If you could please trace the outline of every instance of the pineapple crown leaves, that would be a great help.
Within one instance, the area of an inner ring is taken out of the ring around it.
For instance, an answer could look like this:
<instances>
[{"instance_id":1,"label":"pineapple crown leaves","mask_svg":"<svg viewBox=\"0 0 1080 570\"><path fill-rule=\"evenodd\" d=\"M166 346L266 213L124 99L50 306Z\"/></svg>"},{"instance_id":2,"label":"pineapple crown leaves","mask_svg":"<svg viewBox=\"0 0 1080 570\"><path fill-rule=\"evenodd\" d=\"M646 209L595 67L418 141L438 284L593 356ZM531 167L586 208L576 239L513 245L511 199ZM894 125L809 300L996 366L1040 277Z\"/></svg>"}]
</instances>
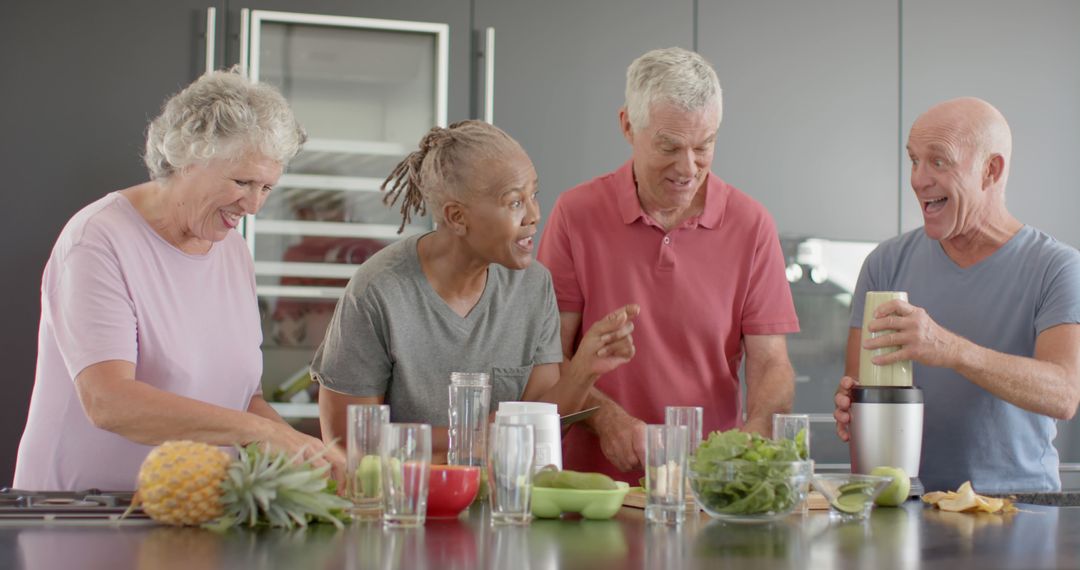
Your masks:
<instances>
[{"instance_id":1,"label":"pineapple crown leaves","mask_svg":"<svg viewBox=\"0 0 1080 570\"><path fill-rule=\"evenodd\" d=\"M208 528L227 528L235 524L245 524L252 527L263 525L286 528L305 527L312 521L330 522L339 528L343 528L342 520L346 520L345 511L351 504L335 494L336 485L324 477L330 465L314 468L309 461L322 456L326 449L304 462L302 450L291 457L281 452L265 450L257 444L250 444L242 449L238 447L239 459L230 465L225 479L222 483L222 501L226 511L220 520L210 524Z\"/></svg>"}]
</instances>

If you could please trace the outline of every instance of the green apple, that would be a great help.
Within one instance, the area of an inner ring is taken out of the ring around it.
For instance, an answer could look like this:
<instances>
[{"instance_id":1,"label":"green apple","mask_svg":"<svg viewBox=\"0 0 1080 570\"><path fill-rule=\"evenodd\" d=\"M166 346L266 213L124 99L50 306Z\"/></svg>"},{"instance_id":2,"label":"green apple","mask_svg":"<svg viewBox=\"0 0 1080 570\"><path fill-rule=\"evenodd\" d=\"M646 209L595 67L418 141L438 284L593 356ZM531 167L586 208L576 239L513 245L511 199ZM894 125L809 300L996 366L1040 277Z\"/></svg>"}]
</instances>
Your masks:
<instances>
[{"instance_id":1,"label":"green apple","mask_svg":"<svg viewBox=\"0 0 1080 570\"><path fill-rule=\"evenodd\" d=\"M871 471L871 475L892 477L893 479L886 489L875 499L875 503L880 506L895 507L900 505L907 500L910 490L910 479L902 468L896 467L881 466L875 468Z\"/></svg>"}]
</instances>

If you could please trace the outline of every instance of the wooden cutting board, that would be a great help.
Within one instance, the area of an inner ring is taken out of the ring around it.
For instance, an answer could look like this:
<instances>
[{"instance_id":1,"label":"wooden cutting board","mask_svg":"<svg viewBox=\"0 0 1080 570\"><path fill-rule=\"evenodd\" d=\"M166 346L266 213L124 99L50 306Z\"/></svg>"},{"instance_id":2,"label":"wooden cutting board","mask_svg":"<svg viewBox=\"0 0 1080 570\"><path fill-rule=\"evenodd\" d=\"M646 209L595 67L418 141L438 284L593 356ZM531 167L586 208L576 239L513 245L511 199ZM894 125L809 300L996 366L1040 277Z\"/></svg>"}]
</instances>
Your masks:
<instances>
[{"instance_id":1,"label":"wooden cutting board","mask_svg":"<svg viewBox=\"0 0 1080 570\"><path fill-rule=\"evenodd\" d=\"M646 496L643 489L639 487L632 487L625 497L623 502L623 506L633 508L644 509L646 502ZM828 510L829 507L828 502L821 494L816 491L811 491L807 497L809 510ZM696 503L692 496L688 492L687 503L696 507Z\"/></svg>"}]
</instances>

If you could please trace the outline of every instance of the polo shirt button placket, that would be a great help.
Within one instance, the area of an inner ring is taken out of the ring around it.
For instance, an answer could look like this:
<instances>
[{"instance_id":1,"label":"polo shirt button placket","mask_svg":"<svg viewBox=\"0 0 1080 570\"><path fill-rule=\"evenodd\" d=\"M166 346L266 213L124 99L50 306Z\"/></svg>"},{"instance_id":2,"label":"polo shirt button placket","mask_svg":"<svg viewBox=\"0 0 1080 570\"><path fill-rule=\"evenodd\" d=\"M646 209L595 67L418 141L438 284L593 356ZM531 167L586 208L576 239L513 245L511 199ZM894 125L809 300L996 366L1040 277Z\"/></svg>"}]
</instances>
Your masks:
<instances>
[{"instance_id":1,"label":"polo shirt button placket","mask_svg":"<svg viewBox=\"0 0 1080 570\"><path fill-rule=\"evenodd\" d=\"M674 250L671 244L672 241L670 235L664 235L662 240L663 246L661 247L657 267L660 271L673 271L675 263Z\"/></svg>"}]
</instances>

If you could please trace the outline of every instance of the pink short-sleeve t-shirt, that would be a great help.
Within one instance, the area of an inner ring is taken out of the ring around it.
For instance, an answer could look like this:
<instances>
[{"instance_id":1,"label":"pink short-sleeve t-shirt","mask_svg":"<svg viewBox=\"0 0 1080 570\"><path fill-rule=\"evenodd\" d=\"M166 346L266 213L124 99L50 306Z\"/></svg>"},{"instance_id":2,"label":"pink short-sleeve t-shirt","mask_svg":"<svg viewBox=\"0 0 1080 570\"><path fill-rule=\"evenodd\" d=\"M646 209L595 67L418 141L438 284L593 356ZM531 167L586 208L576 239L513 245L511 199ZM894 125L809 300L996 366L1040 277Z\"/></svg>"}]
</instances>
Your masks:
<instances>
[{"instance_id":1,"label":"pink short-sleeve t-shirt","mask_svg":"<svg viewBox=\"0 0 1080 570\"><path fill-rule=\"evenodd\" d=\"M251 256L242 238L234 231L203 255L186 255L160 237L122 194L112 193L82 209L64 226L43 274L37 365L27 424L19 448L14 483L17 488L36 490L74 490L78 489L133 490L139 466L151 448L91 425L76 394L74 380L85 367L111 359L134 362L136 379L166 391L235 410L246 410L252 397L259 392L262 363L260 345L262 339Z\"/></svg>"},{"instance_id":2,"label":"pink short-sleeve t-shirt","mask_svg":"<svg viewBox=\"0 0 1080 570\"><path fill-rule=\"evenodd\" d=\"M613 309L631 302L641 304L642 312L635 322L634 339L637 353L631 362L600 378L597 387L646 424L663 423L665 405L704 406L704 433L739 426L742 413L738 372L743 358L743 336L794 333L799 329L775 224L763 206L713 174L708 175L704 212L667 233L640 209L630 161L616 171L589 181L561 194L545 227L537 258L551 271L560 311L582 313L582 332ZM641 473L620 473L604 458L595 435L586 429L571 429L564 441L564 463L568 469L603 472L633 482Z\"/></svg>"}]
</instances>

